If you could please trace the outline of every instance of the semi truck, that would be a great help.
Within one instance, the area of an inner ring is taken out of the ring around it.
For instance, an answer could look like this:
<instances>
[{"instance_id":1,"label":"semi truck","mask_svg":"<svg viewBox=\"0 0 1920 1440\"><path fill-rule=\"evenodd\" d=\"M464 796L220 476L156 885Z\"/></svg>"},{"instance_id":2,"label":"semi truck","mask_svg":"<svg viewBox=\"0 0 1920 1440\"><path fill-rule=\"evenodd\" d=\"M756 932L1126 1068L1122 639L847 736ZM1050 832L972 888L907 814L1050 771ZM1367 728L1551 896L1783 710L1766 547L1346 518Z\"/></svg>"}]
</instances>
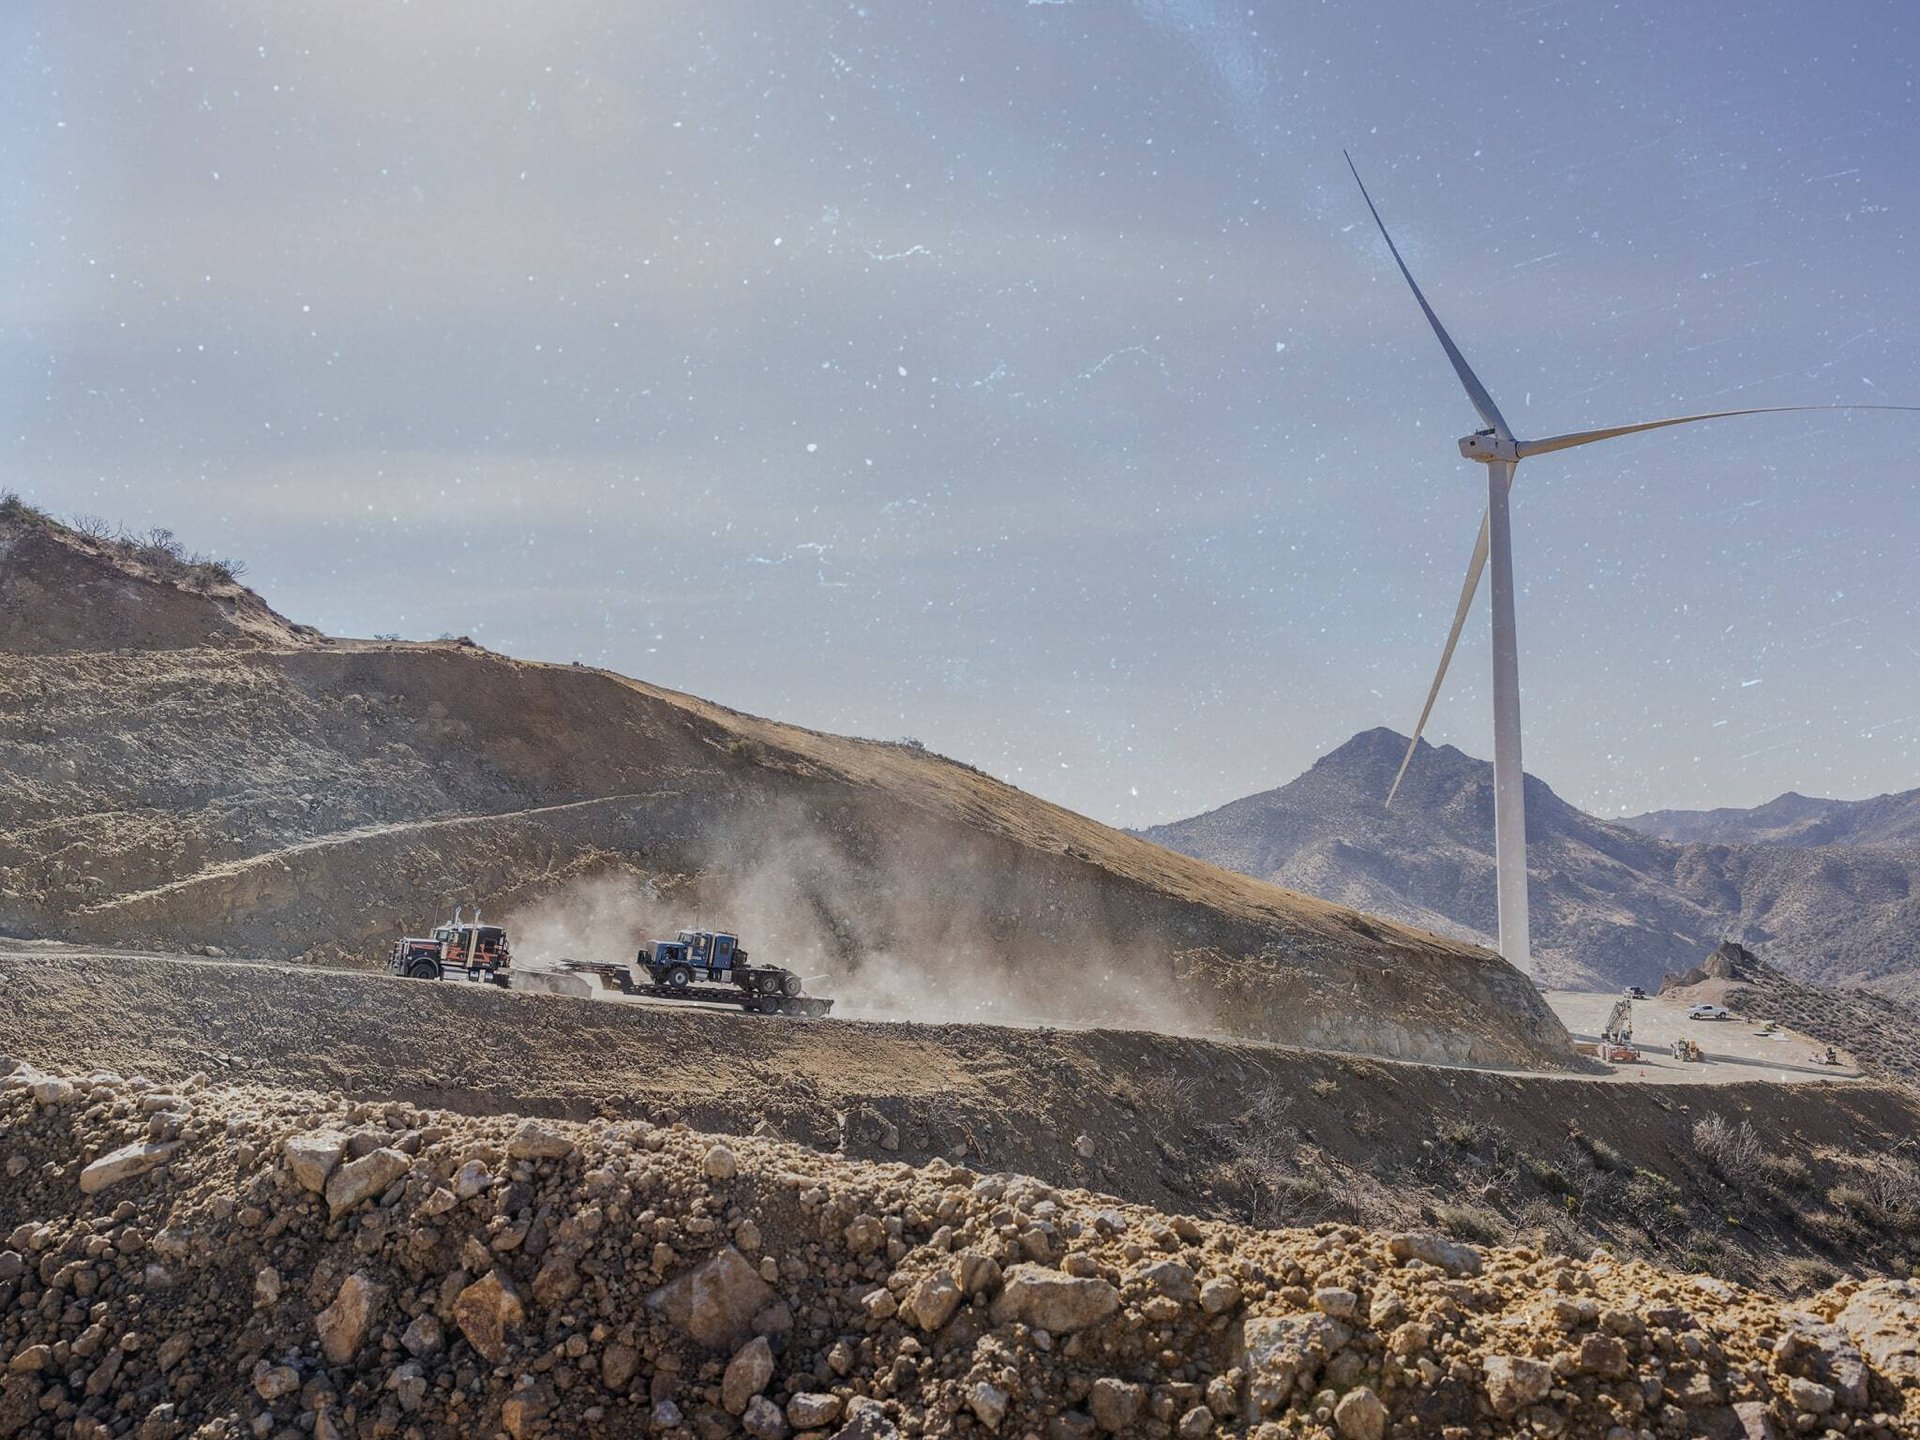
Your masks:
<instances>
[{"instance_id":1,"label":"semi truck","mask_svg":"<svg viewBox=\"0 0 1920 1440\"><path fill-rule=\"evenodd\" d=\"M596 976L603 988L631 996L695 1002L741 1009L748 1013L818 1019L830 1013L833 1000L806 994L802 976L781 966L753 963L734 932L695 929L679 931L675 939L653 941L639 950L633 964L565 959L560 965L569 971Z\"/></svg>"}]
</instances>

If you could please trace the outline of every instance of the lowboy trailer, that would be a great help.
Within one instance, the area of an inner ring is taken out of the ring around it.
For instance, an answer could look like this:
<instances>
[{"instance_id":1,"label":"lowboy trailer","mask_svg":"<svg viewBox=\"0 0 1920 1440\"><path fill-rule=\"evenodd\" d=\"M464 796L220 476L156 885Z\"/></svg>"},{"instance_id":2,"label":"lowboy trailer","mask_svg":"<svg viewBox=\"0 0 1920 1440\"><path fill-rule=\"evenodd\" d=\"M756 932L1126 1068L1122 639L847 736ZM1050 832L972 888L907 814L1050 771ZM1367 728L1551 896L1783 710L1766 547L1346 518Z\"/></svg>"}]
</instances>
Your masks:
<instances>
[{"instance_id":1,"label":"lowboy trailer","mask_svg":"<svg viewBox=\"0 0 1920 1440\"><path fill-rule=\"evenodd\" d=\"M639 952L633 965L610 962L563 960L560 965L569 971L597 976L602 987L631 996L695 1002L741 1009L747 1013L812 1018L824 1017L832 1010L833 999L806 995L801 976L780 966L752 964L735 935L725 932L681 931L674 941L659 941Z\"/></svg>"}]
</instances>

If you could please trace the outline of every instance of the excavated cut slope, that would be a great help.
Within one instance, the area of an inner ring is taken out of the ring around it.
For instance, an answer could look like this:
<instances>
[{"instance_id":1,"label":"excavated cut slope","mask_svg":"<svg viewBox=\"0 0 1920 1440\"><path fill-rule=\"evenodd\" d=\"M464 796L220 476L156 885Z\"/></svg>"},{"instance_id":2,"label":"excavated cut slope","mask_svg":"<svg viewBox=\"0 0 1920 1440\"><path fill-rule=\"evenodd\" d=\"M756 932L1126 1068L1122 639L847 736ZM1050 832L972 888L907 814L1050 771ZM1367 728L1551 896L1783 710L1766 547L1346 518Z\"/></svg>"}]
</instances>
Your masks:
<instances>
[{"instance_id":1,"label":"excavated cut slope","mask_svg":"<svg viewBox=\"0 0 1920 1440\"><path fill-rule=\"evenodd\" d=\"M1552 1066L1569 1063L1567 1036L1528 982L1492 955L1229 873L1131 838L919 749L810 733L592 669L513 661L461 643L401 644L327 640L281 622L255 600L203 595L163 580L164 602L126 589L127 557L43 525L8 540L15 656L0 676L0 926L17 934L373 964L390 938L444 904L483 899L493 912L559 897L590 881L630 886L687 911L726 912L768 957L824 969L877 993L917 996L944 1015L984 1006L1003 1018L1206 1030L1414 1057Z\"/></svg>"}]
</instances>

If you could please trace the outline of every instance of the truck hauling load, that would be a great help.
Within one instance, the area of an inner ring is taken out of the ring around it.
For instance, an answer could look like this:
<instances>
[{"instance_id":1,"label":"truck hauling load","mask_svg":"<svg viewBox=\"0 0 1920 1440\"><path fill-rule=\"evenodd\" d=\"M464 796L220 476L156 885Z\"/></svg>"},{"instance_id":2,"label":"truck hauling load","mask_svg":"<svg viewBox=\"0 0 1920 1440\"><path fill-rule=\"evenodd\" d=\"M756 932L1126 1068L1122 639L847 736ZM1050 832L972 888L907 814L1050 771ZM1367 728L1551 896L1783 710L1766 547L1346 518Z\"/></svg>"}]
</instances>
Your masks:
<instances>
[{"instance_id":1,"label":"truck hauling load","mask_svg":"<svg viewBox=\"0 0 1920 1440\"><path fill-rule=\"evenodd\" d=\"M387 961L387 973L410 978L439 980L451 971L471 981L483 981L509 989L510 947L504 927L481 924L478 909L471 923L462 921L462 911L457 907L453 921L436 926L428 937L405 937L395 942Z\"/></svg>"},{"instance_id":2,"label":"truck hauling load","mask_svg":"<svg viewBox=\"0 0 1920 1440\"><path fill-rule=\"evenodd\" d=\"M639 951L633 966L609 962L567 960L560 962L566 970L598 976L602 987L628 995L736 1006L750 1013L818 1018L830 1013L833 1000L805 995L801 976L780 966L753 964L733 933L683 929L674 940L657 941Z\"/></svg>"}]
</instances>

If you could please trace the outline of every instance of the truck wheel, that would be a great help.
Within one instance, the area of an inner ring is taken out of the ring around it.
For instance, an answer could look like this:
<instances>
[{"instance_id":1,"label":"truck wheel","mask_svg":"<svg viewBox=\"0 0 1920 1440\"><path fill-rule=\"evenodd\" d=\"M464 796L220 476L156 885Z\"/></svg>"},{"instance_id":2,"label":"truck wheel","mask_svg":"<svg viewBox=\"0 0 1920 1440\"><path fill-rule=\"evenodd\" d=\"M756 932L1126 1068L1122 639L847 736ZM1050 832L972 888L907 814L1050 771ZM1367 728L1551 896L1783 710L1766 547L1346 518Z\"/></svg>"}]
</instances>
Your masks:
<instances>
[{"instance_id":1,"label":"truck wheel","mask_svg":"<svg viewBox=\"0 0 1920 1440\"><path fill-rule=\"evenodd\" d=\"M786 975L782 981L782 988L786 996L796 998L800 996L804 988L802 978L797 975Z\"/></svg>"},{"instance_id":2,"label":"truck wheel","mask_svg":"<svg viewBox=\"0 0 1920 1440\"><path fill-rule=\"evenodd\" d=\"M763 995L756 1001L756 1008L760 1014L771 1015L780 1013L781 1007L780 998L776 995Z\"/></svg>"},{"instance_id":3,"label":"truck wheel","mask_svg":"<svg viewBox=\"0 0 1920 1440\"><path fill-rule=\"evenodd\" d=\"M442 971L438 963L428 958L420 957L411 962L406 972L409 978L432 980L442 979Z\"/></svg>"},{"instance_id":4,"label":"truck wheel","mask_svg":"<svg viewBox=\"0 0 1920 1440\"><path fill-rule=\"evenodd\" d=\"M665 982L670 988L684 990L692 983L692 973L689 967L683 964L675 964L668 969L666 973Z\"/></svg>"},{"instance_id":5,"label":"truck wheel","mask_svg":"<svg viewBox=\"0 0 1920 1440\"><path fill-rule=\"evenodd\" d=\"M770 972L758 974L754 978L754 985L757 992L762 995L770 995L778 993L780 986L780 977Z\"/></svg>"}]
</instances>

